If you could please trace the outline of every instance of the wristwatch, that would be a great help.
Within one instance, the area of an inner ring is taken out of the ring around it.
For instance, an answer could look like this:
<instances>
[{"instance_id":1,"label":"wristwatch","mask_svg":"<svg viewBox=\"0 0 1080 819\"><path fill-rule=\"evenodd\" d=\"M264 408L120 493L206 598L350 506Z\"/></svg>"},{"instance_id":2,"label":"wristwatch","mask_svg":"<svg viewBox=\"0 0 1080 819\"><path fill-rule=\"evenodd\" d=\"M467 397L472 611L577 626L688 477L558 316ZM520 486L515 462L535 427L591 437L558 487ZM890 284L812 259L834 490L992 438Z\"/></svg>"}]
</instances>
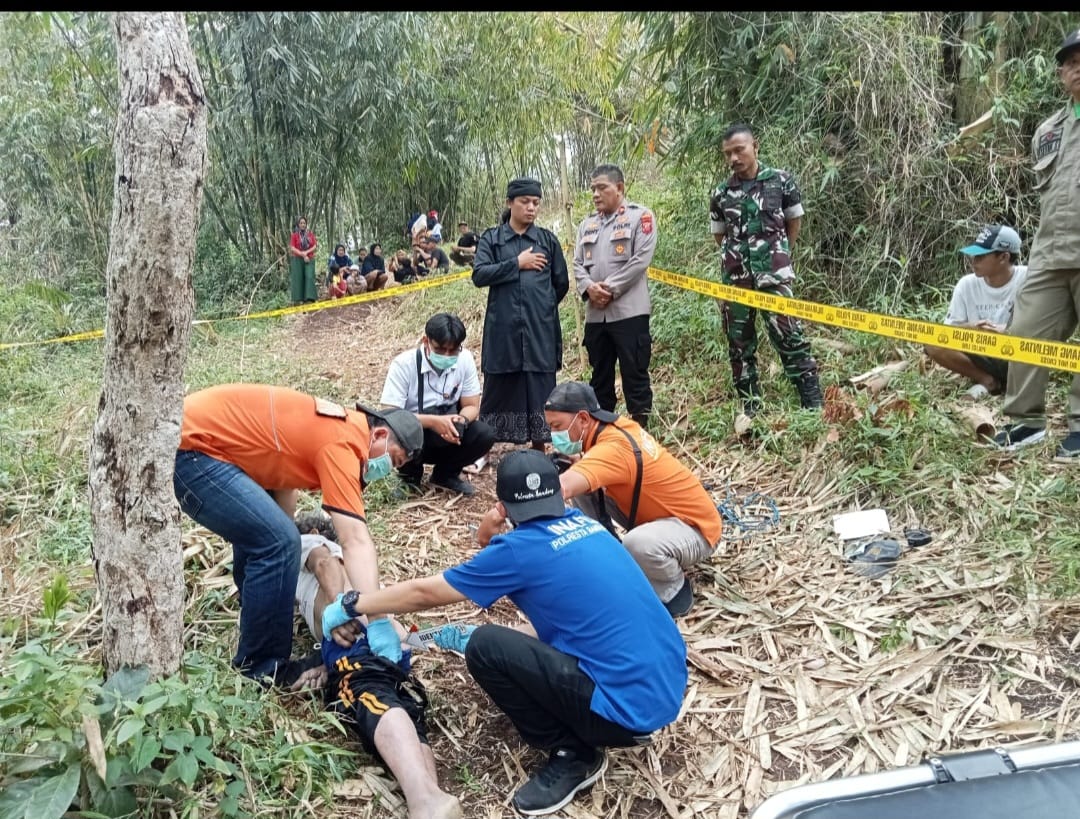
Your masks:
<instances>
[{"instance_id":1,"label":"wristwatch","mask_svg":"<svg viewBox=\"0 0 1080 819\"><path fill-rule=\"evenodd\" d=\"M359 598L360 594L357 590L350 590L344 593L341 603L344 611L350 618L354 618L360 616L356 610L355 606Z\"/></svg>"}]
</instances>

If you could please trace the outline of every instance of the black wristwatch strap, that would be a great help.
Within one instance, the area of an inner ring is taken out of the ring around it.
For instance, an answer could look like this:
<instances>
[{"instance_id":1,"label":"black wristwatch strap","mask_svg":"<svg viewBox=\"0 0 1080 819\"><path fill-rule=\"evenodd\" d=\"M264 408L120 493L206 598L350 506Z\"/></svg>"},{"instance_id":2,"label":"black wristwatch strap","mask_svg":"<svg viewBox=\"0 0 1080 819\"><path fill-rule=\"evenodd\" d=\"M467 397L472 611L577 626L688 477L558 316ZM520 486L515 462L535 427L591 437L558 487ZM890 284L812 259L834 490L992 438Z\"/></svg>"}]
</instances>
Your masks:
<instances>
[{"instance_id":1,"label":"black wristwatch strap","mask_svg":"<svg viewBox=\"0 0 1080 819\"><path fill-rule=\"evenodd\" d=\"M356 603L359 598L359 592L355 590L350 590L344 593L342 600L342 606L346 614L350 617L354 618L359 616L355 608Z\"/></svg>"}]
</instances>

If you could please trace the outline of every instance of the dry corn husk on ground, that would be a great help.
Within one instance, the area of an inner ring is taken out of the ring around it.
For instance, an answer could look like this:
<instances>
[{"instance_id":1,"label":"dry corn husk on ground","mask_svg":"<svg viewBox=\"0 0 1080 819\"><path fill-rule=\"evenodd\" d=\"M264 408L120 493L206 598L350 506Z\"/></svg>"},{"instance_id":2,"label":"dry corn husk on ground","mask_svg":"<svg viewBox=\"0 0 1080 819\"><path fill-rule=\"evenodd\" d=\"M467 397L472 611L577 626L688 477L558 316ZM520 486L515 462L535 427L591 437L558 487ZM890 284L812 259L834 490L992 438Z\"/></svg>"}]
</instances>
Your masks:
<instances>
[{"instance_id":1,"label":"dry corn husk on ground","mask_svg":"<svg viewBox=\"0 0 1080 819\"><path fill-rule=\"evenodd\" d=\"M706 458L689 442L671 449L712 487L715 501L756 492L776 503L777 525L745 534L732 525L713 558L691 572L698 603L679 624L688 645L690 679L679 718L647 747L613 750L603 779L560 812L565 817L599 817L740 819L775 791L812 781L914 764L926 754L1072 738L1080 715L1080 603L1042 598L1029 579L1049 572L1034 559L992 559L983 548L979 504L942 505L935 517L916 520L902 497L888 513L895 532L919 524L935 535L928 545L905 553L894 569L875 580L855 575L844 562L830 522L834 514L858 509L858 496L843 488L830 457L831 438L788 462L763 462L753 448L732 438L732 445ZM430 696L429 733L444 787L461 798L468 817L513 817L508 799L543 757L522 745L512 727L470 679L463 660L446 652L417 653L414 665ZM433 573L470 556L475 524L494 500L494 467L508 447L500 444L473 480L480 491L470 499L432 490L406 503L374 503L369 511L385 583ZM386 337L378 329L404 309L397 298L297 317L290 328L299 350L327 380L332 397L377 401L389 359L420 335ZM184 539L190 598L227 592L222 606L189 628L192 645L219 634L218 654L228 657L237 617L228 546L203 529L191 528ZM298 805L296 814L326 817L406 817L403 797L393 777L362 752L350 779L336 786L333 802ZM486 612L465 604L401 618L422 627L455 620L512 624L521 620L513 606L503 600ZM39 580L4 570L0 581L11 616L29 616L40 601ZM838 430L862 413L849 392L837 386L826 389L826 420ZM970 476L972 494L1007 501L1017 489L1004 473ZM287 701L290 736L304 737L312 705ZM886 391L876 398L875 412L905 414L911 409ZM72 628L70 639L85 639L100 617L92 610ZM470 349L479 351L479 318L467 317ZM22 548L10 537L0 537L3 549ZM72 585L94 583L89 570ZM3 568L14 565L0 549Z\"/></svg>"},{"instance_id":2,"label":"dry corn husk on ground","mask_svg":"<svg viewBox=\"0 0 1080 819\"><path fill-rule=\"evenodd\" d=\"M941 520L914 520L903 506L889 512L895 529L918 524L934 532L932 543L903 555L896 568L876 580L853 575L831 530L831 515L853 508L831 473L827 446L791 465L764 467L749 448L733 446L712 462L678 446L675 453L713 487L718 503L727 491L760 493L777 504L779 525L745 536L732 526L712 559L692 572L698 604L679 624L687 643L691 676L680 717L647 747L612 751L607 772L591 791L576 798L560 815L571 817L650 817L729 819L746 816L772 792L802 783L914 764L925 755L1003 744L1055 741L1070 736L1080 715L1080 671L1074 658L1080 646L1080 605L1038 599L1032 592L1020 593L1022 568L1007 562L956 558L980 538L977 509L943 510ZM439 651L418 656L415 665L432 698L431 737L445 787L462 797L466 816L509 817L509 797L543 756L523 746L508 722L470 680L462 659ZM473 549L473 526L494 500L494 467L508 445L498 445L485 468L471 478L481 491L469 499L429 490L422 498L377 512L394 534L394 545L380 550L385 580L428 574L466 558ZM342 390L371 395L380 388L385 364L401 345L359 333L345 348ZM352 816L405 816L399 790L385 772L374 766L361 769L342 805L323 808ZM520 614L502 600L486 613L466 604L413 616L420 626L464 618L476 622L518 623ZM896 362L851 380L878 394L907 362ZM826 406L841 424L860 411L838 386L826 394ZM879 412L911 412L903 400L883 395L877 402ZM996 477L985 477L988 491L1009 491ZM479 355L479 332L470 326L470 348ZM395 794L373 803L369 793ZM303 337L320 348L308 327Z\"/></svg>"}]
</instances>

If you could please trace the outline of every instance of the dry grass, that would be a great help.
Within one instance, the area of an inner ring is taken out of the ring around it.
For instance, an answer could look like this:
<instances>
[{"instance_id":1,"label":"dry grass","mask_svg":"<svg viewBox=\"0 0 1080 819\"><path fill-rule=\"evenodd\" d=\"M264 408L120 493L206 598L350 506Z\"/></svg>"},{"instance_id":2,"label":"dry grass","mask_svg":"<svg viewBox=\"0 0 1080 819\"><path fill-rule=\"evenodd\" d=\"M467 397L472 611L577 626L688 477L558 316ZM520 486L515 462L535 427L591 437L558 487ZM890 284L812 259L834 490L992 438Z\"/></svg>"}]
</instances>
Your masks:
<instances>
[{"instance_id":1,"label":"dry grass","mask_svg":"<svg viewBox=\"0 0 1080 819\"><path fill-rule=\"evenodd\" d=\"M691 444L675 449L710 485L763 493L777 503L782 518L774 530L724 541L712 560L692 574L699 602L680 624L689 649L691 676L680 717L647 748L614 751L603 781L563 811L567 817L702 817L728 819L745 816L769 794L793 784L917 763L924 754L1012 743L1061 740L1080 717L1074 653L1080 640L1080 607L1017 593L1016 567L978 549L981 527L976 509L943 510L940 520L915 520L909 509L893 515L894 530L918 523L936 533L930 545L905 555L895 570L876 580L858 577L846 565L831 529L831 515L850 509L851 498L840 494L828 451L821 450L798 463L765 465L751 450L734 448L702 461ZM462 797L468 816L512 816L508 798L541 757L521 744L511 726L471 681L460 658L433 652L416 657L415 668L432 695L431 738L445 786ZM379 543L382 572L387 581L431 573L466 558L472 550L472 526L494 500L493 462L475 480L480 491L471 499L430 491L419 499L373 512L388 535ZM305 316L294 327L307 348L329 349L337 342L349 366L325 371L342 393L374 396L389 358L416 338L405 334L391 338L375 331L370 315L335 311ZM404 816L404 805L391 777L369 766L339 789L338 805L319 808L329 816ZM422 624L454 620L511 623L520 615L503 600L486 613L465 604L414 616ZM400 308L388 303L377 308L380 328L392 327ZM991 492L1001 490L999 474L975 479Z\"/></svg>"},{"instance_id":2,"label":"dry grass","mask_svg":"<svg viewBox=\"0 0 1080 819\"><path fill-rule=\"evenodd\" d=\"M691 674L680 717L645 748L612 751L606 776L560 814L569 817L601 817L734 819L745 816L771 793L796 784L917 763L925 753L1067 738L1080 718L1076 653L1080 640L1080 605L1045 599L1027 577L1047 577L1055 568L1002 559L982 543L984 525L978 507L963 499L992 496L1007 504L1017 489L1002 470L975 477L932 515L917 519L902 497L889 510L895 532L917 523L935 533L931 544L905 555L894 570L875 581L855 575L845 564L831 528L831 516L858 507L854 494L841 492L836 459L825 444L781 461L735 443L708 457L689 439L672 447L724 499L726 486L741 494L757 491L776 501L781 519L775 528L740 538L733 529L712 558L692 574L699 603L679 624L688 644ZM541 757L522 745L510 724L471 680L461 658L435 651L418 654L413 665L431 694L429 732L445 788L461 796L468 817L512 817L508 799ZM326 383L325 395L377 401L388 360L420 335L409 323L417 306L391 300L298 316L287 325L277 356L308 362ZM370 514L385 582L429 574L467 558L473 548L473 527L494 499L494 463L506 447L500 444L488 466L474 479L480 491L470 499L433 491L406 503L374 502ZM192 609L211 613L189 623L187 642L228 658L237 615L226 544L197 527L184 537ZM394 779L363 755L353 777L336 787L334 803L297 806L303 815L381 819L407 815ZM39 605L43 577L16 572L15 550L26 547L24 535L0 531L0 583L9 617L30 617ZM422 626L451 620L514 623L521 615L502 600L486 612L465 604L401 618ZM98 613L94 608L70 628L68 638L94 646L99 637ZM311 704L289 704L293 735L305 735ZM471 350L479 349L479 315L466 304ZM93 587L90 569L70 581L76 592ZM671 438L682 439L685 425L676 419ZM210 595L225 595L224 605L206 605Z\"/></svg>"}]
</instances>

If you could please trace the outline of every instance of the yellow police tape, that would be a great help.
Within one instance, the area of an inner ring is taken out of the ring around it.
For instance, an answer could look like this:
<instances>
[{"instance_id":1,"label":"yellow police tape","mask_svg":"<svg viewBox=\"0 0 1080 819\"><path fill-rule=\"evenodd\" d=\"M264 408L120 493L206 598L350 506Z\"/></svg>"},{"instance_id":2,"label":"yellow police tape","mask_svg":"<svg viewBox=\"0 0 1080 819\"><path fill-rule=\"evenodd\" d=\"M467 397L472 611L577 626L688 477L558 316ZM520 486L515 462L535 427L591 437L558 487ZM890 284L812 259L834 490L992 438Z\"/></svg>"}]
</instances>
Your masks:
<instances>
[{"instance_id":1,"label":"yellow police tape","mask_svg":"<svg viewBox=\"0 0 1080 819\"><path fill-rule=\"evenodd\" d=\"M810 321L917 343L1080 373L1080 345L1038 340L935 323L822 304L724 284L650 267L647 274L653 280L696 293ZM213 320L198 320L195 324L277 317L321 310L398 296L464 280L471 275L471 269L412 283L340 298ZM19 347L88 340L103 337L103 330L94 330L46 340L0 344L0 350Z\"/></svg>"},{"instance_id":2,"label":"yellow police tape","mask_svg":"<svg viewBox=\"0 0 1080 819\"><path fill-rule=\"evenodd\" d=\"M203 319L192 322L194 325L209 324L224 321L244 320L268 318L310 312L393 297L459 281L469 277L471 269L456 273L448 274L407 284L391 286L387 288L339 298L335 300L326 300L253 313L214 319ZM12 348L89 340L104 337L104 330L98 329L45 340L7 343L0 343L0 350Z\"/></svg>"},{"instance_id":3,"label":"yellow police tape","mask_svg":"<svg viewBox=\"0 0 1080 819\"><path fill-rule=\"evenodd\" d=\"M814 322L890 337L919 344L924 344L1068 371L1080 372L1080 345L1037 340L1016 336L909 319L852 309L841 308L718 283L650 267L648 273L653 280L709 296L772 312L788 315Z\"/></svg>"}]
</instances>

